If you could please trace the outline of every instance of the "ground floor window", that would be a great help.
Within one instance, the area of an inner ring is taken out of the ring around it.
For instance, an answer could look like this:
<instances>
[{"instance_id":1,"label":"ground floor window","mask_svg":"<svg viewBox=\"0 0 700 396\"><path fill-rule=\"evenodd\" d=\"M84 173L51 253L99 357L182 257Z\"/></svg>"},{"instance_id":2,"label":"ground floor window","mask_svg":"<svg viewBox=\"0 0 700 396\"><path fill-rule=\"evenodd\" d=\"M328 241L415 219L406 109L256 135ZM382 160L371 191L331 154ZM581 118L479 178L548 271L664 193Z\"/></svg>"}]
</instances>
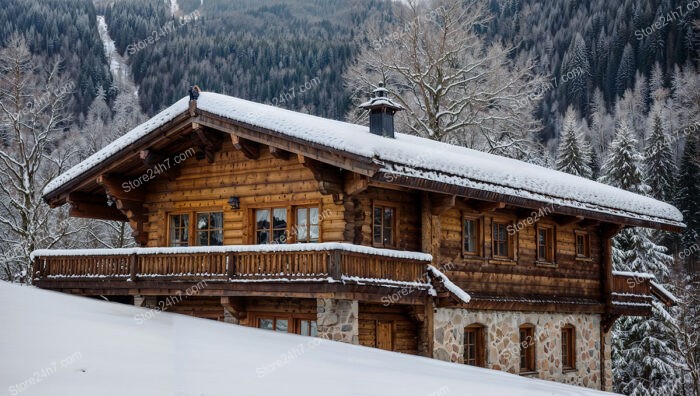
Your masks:
<instances>
[{"instance_id":1,"label":"ground floor window","mask_svg":"<svg viewBox=\"0 0 700 396\"><path fill-rule=\"evenodd\" d=\"M465 327L464 340L464 363L475 366L481 367L485 367L485 348L484 325L476 324Z\"/></svg>"},{"instance_id":2,"label":"ground floor window","mask_svg":"<svg viewBox=\"0 0 700 396\"><path fill-rule=\"evenodd\" d=\"M258 314L254 314L255 319L254 324L257 328L287 333L294 333L309 336L318 336L318 331L316 319L305 317L299 318L291 314L287 315L269 314L262 313Z\"/></svg>"},{"instance_id":3,"label":"ground floor window","mask_svg":"<svg viewBox=\"0 0 700 396\"><path fill-rule=\"evenodd\" d=\"M532 372L536 371L535 350L536 344L535 346L534 326L527 324L520 326L520 372Z\"/></svg>"}]
</instances>

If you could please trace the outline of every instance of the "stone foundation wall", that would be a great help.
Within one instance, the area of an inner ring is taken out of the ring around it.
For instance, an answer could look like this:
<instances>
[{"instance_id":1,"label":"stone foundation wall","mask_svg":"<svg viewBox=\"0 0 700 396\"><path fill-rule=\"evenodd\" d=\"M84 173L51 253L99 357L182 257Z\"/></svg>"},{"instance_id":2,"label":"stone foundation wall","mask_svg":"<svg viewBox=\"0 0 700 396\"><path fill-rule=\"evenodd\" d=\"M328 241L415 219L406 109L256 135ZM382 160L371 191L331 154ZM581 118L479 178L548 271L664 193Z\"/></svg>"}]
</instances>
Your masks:
<instances>
[{"instance_id":1,"label":"stone foundation wall","mask_svg":"<svg viewBox=\"0 0 700 396\"><path fill-rule=\"evenodd\" d=\"M528 323L535 326L535 355L537 372L529 375L532 377L599 389L601 385L600 349L600 315L586 314L567 314L520 312L476 311L460 309L438 308L434 314L434 358L463 364L464 344L464 327L477 323L483 325L486 345L486 367L518 374L520 365L519 346L519 326ZM576 332L576 369L562 372L561 353L561 327L568 324L575 326ZM606 362L606 387L610 377L610 338L609 333L606 338L605 358Z\"/></svg>"},{"instance_id":2,"label":"stone foundation wall","mask_svg":"<svg viewBox=\"0 0 700 396\"><path fill-rule=\"evenodd\" d=\"M325 338L331 340L344 342L359 345L358 301L352 300L317 299L317 315L318 337Z\"/></svg>"}]
</instances>

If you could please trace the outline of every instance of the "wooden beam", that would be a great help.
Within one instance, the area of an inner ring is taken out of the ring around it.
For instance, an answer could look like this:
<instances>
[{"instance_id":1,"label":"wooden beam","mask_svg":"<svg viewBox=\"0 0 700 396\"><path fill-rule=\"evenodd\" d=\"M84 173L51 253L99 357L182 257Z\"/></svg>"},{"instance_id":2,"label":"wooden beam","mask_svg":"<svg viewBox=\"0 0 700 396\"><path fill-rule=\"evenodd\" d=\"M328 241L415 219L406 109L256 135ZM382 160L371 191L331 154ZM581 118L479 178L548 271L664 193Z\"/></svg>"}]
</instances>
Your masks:
<instances>
[{"instance_id":1,"label":"wooden beam","mask_svg":"<svg viewBox=\"0 0 700 396\"><path fill-rule=\"evenodd\" d=\"M116 207L105 204L97 204L88 202L76 201L69 201L70 206L69 215L73 217L118 221L127 221L127 217L120 211Z\"/></svg>"},{"instance_id":2,"label":"wooden beam","mask_svg":"<svg viewBox=\"0 0 700 396\"><path fill-rule=\"evenodd\" d=\"M107 195L113 199L116 207L127 219L132 229L132 235L139 245L145 246L148 240L148 234L144 229L145 224L148 220L147 213L143 206L145 198L145 189L125 189L121 178L116 176L103 174L96 177L96 183L103 187Z\"/></svg>"},{"instance_id":3,"label":"wooden beam","mask_svg":"<svg viewBox=\"0 0 700 396\"><path fill-rule=\"evenodd\" d=\"M269 151L271 155L275 158L283 160L289 160L291 154L290 152L273 146L269 146Z\"/></svg>"},{"instance_id":4,"label":"wooden beam","mask_svg":"<svg viewBox=\"0 0 700 396\"><path fill-rule=\"evenodd\" d=\"M553 217L555 222L560 226L564 227L565 226L572 225L580 222L586 219L582 216L573 216L561 215L557 215Z\"/></svg>"},{"instance_id":5,"label":"wooden beam","mask_svg":"<svg viewBox=\"0 0 700 396\"><path fill-rule=\"evenodd\" d=\"M258 159L260 155L260 147L258 143L248 140L232 134L231 137L231 141L234 147L235 148L243 153L246 158L251 159Z\"/></svg>"},{"instance_id":6,"label":"wooden beam","mask_svg":"<svg viewBox=\"0 0 700 396\"><path fill-rule=\"evenodd\" d=\"M114 199L121 199L135 201L145 201L145 188L131 188L127 180L121 177L105 174L101 175L97 176L95 180L98 185L102 186L107 194Z\"/></svg>"},{"instance_id":7,"label":"wooden beam","mask_svg":"<svg viewBox=\"0 0 700 396\"><path fill-rule=\"evenodd\" d=\"M340 169L334 167L299 154L297 156L299 162L305 167L311 171L319 186L319 191L324 195L334 195L334 201L337 201L336 197L344 193L344 180Z\"/></svg>"},{"instance_id":8,"label":"wooden beam","mask_svg":"<svg viewBox=\"0 0 700 396\"><path fill-rule=\"evenodd\" d=\"M502 209L505 208L506 204L505 202L495 202L479 201L475 201L470 205L478 211L483 212L487 212L494 211L498 209Z\"/></svg>"},{"instance_id":9,"label":"wooden beam","mask_svg":"<svg viewBox=\"0 0 700 396\"><path fill-rule=\"evenodd\" d=\"M234 317L239 320L243 319L247 316L247 312L245 310L245 302L242 298L238 297L222 296L221 299L221 305Z\"/></svg>"},{"instance_id":10,"label":"wooden beam","mask_svg":"<svg viewBox=\"0 0 700 396\"><path fill-rule=\"evenodd\" d=\"M358 194L365 191L368 187L369 183L369 177L365 176L355 173L347 172L344 183L344 190L347 196L352 196Z\"/></svg>"},{"instance_id":11,"label":"wooden beam","mask_svg":"<svg viewBox=\"0 0 700 396\"><path fill-rule=\"evenodd\" d=\"M442 194L430 193L429 197L431 201L431 214L434 216L439 216L443 214L448 210L454 207L456 199L456 195L448 195Z\"/></svg>"}]
</instances>

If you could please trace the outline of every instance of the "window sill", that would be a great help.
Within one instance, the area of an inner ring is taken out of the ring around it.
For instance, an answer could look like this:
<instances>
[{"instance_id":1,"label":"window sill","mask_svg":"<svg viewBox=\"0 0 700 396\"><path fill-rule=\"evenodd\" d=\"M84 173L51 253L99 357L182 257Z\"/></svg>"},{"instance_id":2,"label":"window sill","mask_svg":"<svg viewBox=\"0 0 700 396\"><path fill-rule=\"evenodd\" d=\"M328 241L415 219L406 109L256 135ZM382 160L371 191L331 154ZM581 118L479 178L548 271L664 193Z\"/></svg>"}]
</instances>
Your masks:
<instances>
[{"instance_id":1,"label":"window sill","mask_svg":"<svg viewBox=\"0 0 700 396\"><path fill-rule=\"evenodd\" d=\"M465 259L483 260L487 260L487 258L481 255L477 254L462 253L462 258Z\"/></svg>"},{"instance_id":2,"label":"window sill","mask_svg":"<svg viewBox=\"0 0 700 396\"><path fill-rule=\"evenodd\" d=\"M556 262L552 262L536 261L535 264L536 266L541 267L557 268L557 266L558 266Z\"/></svg>"},{"instance_id":3,"label":"window sill","mask_svg":"<svg viewBox=\"0 0 700 396\"><path fill-rule=\"evenodd\" d=\"M515 260L506 258L492 258L487 261L491 264L506 265L516 265L517 263Z\"/></svg>"},{"instance_id":4,"label":"window sill","mask_svg":"<svg viewBox=\"0 0 700 396\"><path fill-rule=\"evenodd\" d=\"M574 373L578 372L578 369L576 368L563 368L562 371L563 374L570 373Z\"/></svg>"},{"instance_id":5,"label":"window sill","mask_svg":"<svg viewBox=\"0 0 700 396\"><path fill-rule=\"evenodd\" d=\"M519 375L524 376L528 376L537 375L538 373L538 371L534 370L536 371L521 371L519 374Z\"/></svg>"},{"instance_id":6,"label":"window sill","mask_svg":"<svg viewBox=\"0 0 700 396\"><path fill-rule=\"evenodd\" d=\"M594 260L590 257L575 257L576 262L577 261L587 262L591 262Z\"/></svg>"}]
</instances>

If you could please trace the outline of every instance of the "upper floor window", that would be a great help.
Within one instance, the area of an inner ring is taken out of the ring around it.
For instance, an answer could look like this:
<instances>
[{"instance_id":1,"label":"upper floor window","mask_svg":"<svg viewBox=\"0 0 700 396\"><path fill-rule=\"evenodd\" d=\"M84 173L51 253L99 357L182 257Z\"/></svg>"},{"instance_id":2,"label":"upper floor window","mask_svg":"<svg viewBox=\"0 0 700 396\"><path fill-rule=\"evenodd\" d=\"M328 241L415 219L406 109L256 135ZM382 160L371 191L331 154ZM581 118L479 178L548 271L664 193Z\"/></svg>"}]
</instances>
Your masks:
<instances>
[{"instance_id":1,"label":"upper floor window","mask_svg":"<svg viewBox=\"0 0 700 396\"><path fill-rule=\"evenodd\" d=\"M562 365L563 369L575 369L576 363L576 336L575 327L568 325L561 328L561 355Z\"/></svg>"},{"instance_id":2,"label":"upper floor window","mask_svg":"<svg viewBox=\"0 0 700 396\"><path fill-rule=\"evenodd\" d=\"M493 258L513 258L512 236L510 234L507 229L508 225L504 222L498 222L494 221L493 226L493 233L492 237L493 253Z\"/></svg>"},{"instance_id":3,"label":"upper floor window","mask_svg":"<svg viewBox=\"0 0 700 396\"><path fill-rule=\"evenodd\" d=\"M590 249L590 244L589 233L582 231L575 231L576 256L578 258L591 258Z\"/></svg>"},{"instance_id":4,"label":"upper floor window","mask_svg":"<svg viewBox=\"0 0 700 396\"><path fill-rule=\"evenodd\" d=\"M526 324L519 327L520 339L520 372L532 372L536 371L535 353L536 343L534 332L534 325Z\"/></svg>"},{"instance_id":5,"label":"upper floor window","mask_svg":"<svg viewBox=\"0 0 700 396\"><path fill-rule=\"evenodd\" d=\"M255 209L255 237L256 244L283 243L287 243L287 238L285 234L287 229L287 212L286 208L267 208L263 209Z\"/></svg>"},{"instance_id":6,"label":"upper floor window","mask_svg":"<svg viewBox=\"0 0 700 396\"><path fill-rule=\"evenodd\" d=\"M189 214L174 214L169 216L169 246L189 246Z\"/></svg>"},{"instance_id":7,"label":"upper floor window","mask_svg":"<svg viewBox=\"0 0 700 396\"><path fill-rule=\"evenodd\" d=\"M395 225L396 221L396 211L394 207L378 205L373 206L373 241L374 245L389 247L395 247L396 231Z\"/></svg>"},{"instance_id":8,"label":"upper floor window","mask_svg":"<svg viewBox=\"0 0 700 396\"><path fill-rule=\"evenodd\" d=\"M201 246L218 246L223 245L223 212L208 212L206 213L197 213L197 243Z\"/></svg>"},{"instance_id":9,"label":"upper floor window","mask_svg":"<svg viewBox=\"0 0 700 396\"><path fill-rule=\"evenodd\" d=\"M475 366L481 367L485 367L485 347L484 326L477 324L472 324L465 328L464 335L464 363Z\"/></svg>"},{"instance_id":10,"label":"upper floor window","mask_svg":"<svg viewBox=\"0 0 700 396\"><path fill-rule=\"evenodd\" d=\"M555 262L554 261L555 230L553 226L547 225L537 225L537 261L551 263Z\"/></svg>"},{"instance_id":11,"label":"upper floor window","mask_svg":"<svg viewBox=\"0 0 700 396\"><path fill-rule=\"evenodd\" d=\"M319 240L320 229L319 224L320 220L318 207L296 207L296 228L295 232L296 236L296 242L304 243L313 242L318 242Z\"/></svg>"},{"instance_id":12,"label":"upper floor window","mask_svg":"<svg viewBox=\"0 0 700 396\"><path fill-rule=\"evenodd\" d=\"M481 222L479 218L469 217L465 216L463 219L463 254L468 255L473 255L477 256L481 254Z\"/></svg>"}]
</instances>

